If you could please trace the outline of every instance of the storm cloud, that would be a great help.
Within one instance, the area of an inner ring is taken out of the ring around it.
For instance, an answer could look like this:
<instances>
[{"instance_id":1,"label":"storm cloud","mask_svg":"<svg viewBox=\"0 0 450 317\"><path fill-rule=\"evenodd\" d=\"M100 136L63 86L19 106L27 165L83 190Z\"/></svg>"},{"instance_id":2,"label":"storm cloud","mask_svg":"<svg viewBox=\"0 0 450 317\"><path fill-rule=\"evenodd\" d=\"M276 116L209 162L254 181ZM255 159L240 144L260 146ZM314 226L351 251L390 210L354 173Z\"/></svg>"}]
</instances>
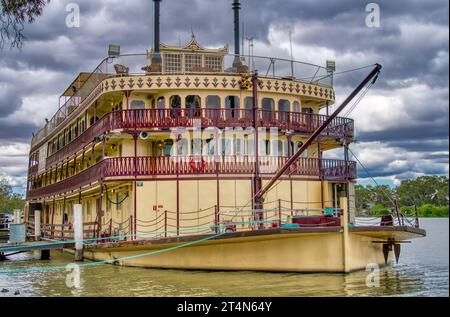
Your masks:
<instances>
[{"instance_id":1,"label":"storm cloud","mask_svg":"<svg viewBox=\"0 0 450 317\"><path fill-rule=\"evenodd\" d=\"M241 16L244 23L245 37L254 37L255 55L290 58L289 30L292 34L294 55L296 60L323 65L328 58L336 60L338 72L378 63L384 66L378 82L350 115L356 121L357 143L350 147L373 176L379 179L388 179L396 183L405 178L429 174L448 175L449 49L448 0L415 0L377 1L381 11L380 28L369 28L366 24L366 1L352 0L242 0ZM59 96L79 72L93 70L105 56L109 42L120 44L124 53L144 53L152 44L152 0L120 0L75 1L80 6L81 24L79 28L67 28L66 23L66 6L74 1L53 0L33 25L25 26L27 41L22 50L0 50L0 176L8 177L17 187L23 188L25 182L30 138L57 109ZM230 0L163 0L161 13L162 41L168 45L188 42L193 30L202 46L219 47L229 44L233 50L233 18ZM367 73L368 68L359 71L336 76L335 83L338 105ZM343 158L338 151L327 156ZM360 178L368 177L360 168Z\"/></svg>"}]
</instances>

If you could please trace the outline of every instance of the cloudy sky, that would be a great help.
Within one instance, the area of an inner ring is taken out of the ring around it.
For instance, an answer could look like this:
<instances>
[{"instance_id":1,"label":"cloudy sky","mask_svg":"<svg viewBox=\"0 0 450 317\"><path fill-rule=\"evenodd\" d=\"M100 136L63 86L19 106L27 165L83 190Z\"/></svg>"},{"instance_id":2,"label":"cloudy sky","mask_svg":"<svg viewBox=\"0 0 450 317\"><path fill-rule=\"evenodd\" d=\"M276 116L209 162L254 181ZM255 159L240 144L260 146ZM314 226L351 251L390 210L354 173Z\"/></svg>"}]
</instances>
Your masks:
<instances>
[{"instance_id":1,"label":"cloudy sky","mask_svg":"<svg viewBox=\"0 0 450 317\"><path fill-rule=\"evenodd\" d=\"M351 0L243 0L242 18L245 22L245 35L255 37L255 55L282 57L289 58L289 29L292 33L294 59L323 65L327 59L336 59L338 71L379 63L384 66L381 78L351 115L356 121L358 142L350 147L380 183L397 184L403 179L427 174L448 175L449 47L448 0L416 0L376 1L380 9L380 28L369 28L366 23L366 5L371 1ZM59 96L79 71L92 71L106 55L109 42L122 45L122 53L141 53L150 47L152 40L152 2L148 0L82 0L78 1L52 0L42 16L32 25L25 28L27 40L22 50L0 50L0 177L7 177L19 191L25 186L30 137L57 109ZM169 44L178 44L179 35L183 43L189 40L192 28L202 46L220 47L228 43L233 50L233 18L230 0L162 0L162 41ZM361 71L336 77L335 84L338 101L342 101L367 73L367 69ZM67 7L69 3L79 4L81 16L79 29L66 27ZM360 167L360 177L364 183L369 183L366 173Z\"/></svg>"}]
</instances>

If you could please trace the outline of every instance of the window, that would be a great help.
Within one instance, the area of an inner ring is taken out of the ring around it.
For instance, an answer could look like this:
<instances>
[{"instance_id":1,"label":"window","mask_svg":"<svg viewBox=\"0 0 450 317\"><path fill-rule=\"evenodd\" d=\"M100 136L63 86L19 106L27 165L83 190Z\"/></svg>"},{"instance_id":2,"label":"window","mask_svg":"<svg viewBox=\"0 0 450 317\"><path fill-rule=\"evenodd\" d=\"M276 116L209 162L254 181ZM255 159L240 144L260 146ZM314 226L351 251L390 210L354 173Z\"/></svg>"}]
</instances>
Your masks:
<instances>
[{"instance_id":1,"label":"window","mask_svg":"<svg viewBox=\"0 0 450 317\"><path fill-rule=\"evenodd\" d=\"M201 107L201 100L199 96L195 95L190 95L186 97L186 109L197 109Z\"/></svg>"},{"instance_id":2,"label":"window","mask_svg":"<svg viewBox=\"0 0 450 317\"><path fill-rule=\"evenodd\" d=\"M197 54L188 54L186 55L185 56L185 71L188 72L197 72L200 70L201 66L201 55Z\"/></svg>"},{"instance_id":3,"label":"window","mask_svg":"<svg viewBox=\"0 0 450 317\"><path fill-rule=\"evenodd\" d=\"M284 99L280 99L278 103L278 107L279 113L278 112L279 121L282 122L287 122L289 121L290 103L289 101ZM281 152L280 153L281 155Z\"/></svg>"},{"instance_id":4,"label":"window","mask_svg":"<svg viewBox=\"0 0 450 317\"><path fill-rule=\"evenodd\" d=\"M216 155L216 140L214 139L208 139L206 142L206 155L210 156L215 155Z\"/></svg>"},{"instance_id":5,"label":"window","mask_svg":"<svg viewBox=\"0 0 450 317\"><path fill-rule=\"evenodd\" d=\"M253 114L253 97L246 97L244 100L244 109L245 107L244 116L247 118L251 118Z\"/></svg>"},{"instance_id":6,"label":"window","mask_svg":"<svg viewBox=\"0 0 450 317\"><path fill-rule=\"evenodd\" d=\"M189 140L187 139L181 139L176 143L177 145L177 155L180 156L185 156L189 155Z\"/></svg>"},{"instance_id":7,"label":"window","mask_svg":"<svg viewBox=\"0 0 450 317\"><path fill-rule=\"evenodd\" d=\"M280 99L278 103L278 110L282 112L289 112L290 110L290 103L289 101L284 99Z\"/></svg>"},{"instance_id":8,"label":"window","mask_svg":"<svg viewBox=\"0 0 450 317\"><path fill-rule=\"evenodd\" d=\"M269 98L264 98L262 101L262 108L263 112L262 115L262 119L265 121L272 121L273 118L274 120L274 107L275 103L273 99Z\"/></svg>"},{"instance_id":9,"label":"window","mask_svg":"<svg viewBox=\"0 0 450 317\"><path fill-rule=\"evenodd\" d=\"M163 97L159 97L158 100L157 105L157 109L165 109L166 105L165 107L165 98Z\"/></svg>"},{"instance_id":10,"label":"window","mask_svg":"<svg viewBox=\"0 0 450 317\"><path fill-rule=\"evenodd\" d=\"M199 109L201 108L201 100L199 96L195 95L190 95L186 97L186 110L187 116L191 118L200 117L200 113L201 113Z\"/></svg>"},{"instance_id":11,"label":"window","mask_svg":"<svg viewBox=\"0 0 450 317\"><path fill-rule=\"evenodd\" d=\"M210 95L212 96L207 96L206 101L206 108L211 109L220 109L221 107L221 101L219 96L215 95Z\"/></svg>"},{"instance_id":12,"label":"window","mask_svg":"<svg viewBox=\"0 0 450 317\"><path fill-rule=\"evenodd\" d=\"M133 110L145 109L145 102L142 100L134 100L132 101L131 102L130 109Z\"/></svg>"},{"instance_id":13,"label":"window","mask_svg":"<svg viewBox=\"0 0 450 317\"><path fill-rule=\"evenodd\" d=\"M244 139L241 137L237 137L234 141L234 155L241 156L245 154L245 148L244 150L245 144Z\"/></svg>"},{"instance_id":14,"label":"window","mask_svg":"<svg viewBox=\"0 0 450 317\"><path fill-rule=\"evenodd\" d=\"M239 97L235 96L229 96L225 98L226 117L229 118L235 118L239 117L239 107L240 109Z\"/></svg>"},{"instance_id":15,"label":"window","mask_svg":"<svg viewBox=\"0 0 450 317\"><path fill-rule=\"evenodd\" d=\"M173 142L174 144L173 140L169 139L167 140L165 140L164 143L165 147L164 148L164 155L167 156L171 156L172 154L173 146Z\"/></svg>"},{"instance_id":16,"label":"window","mask_svg":"<svg viewBox=\"0 0 450 317\"><path fill-rule=\"evenodd\" d=\"M221 72L222 70L222 58L219 56L205 56L205 67L209 70L213 72Z\"/></svg>"},{"instance_id":17,"label":"window","mask_svg":"<svg viewBox=\"0 0 450 317\"><path fill-rule=\"evenodd\" d=\"M300 112L300 103L298 101L294 101L293 106L294 109L292 110L295 112Z\"/></svg>"},{"instance_id":18,"label":"window","mask_svg":"<svg viewBox=\"0 0 450 317\"><path fill-rule=\"evenodd\" d=\"M181 107L181 97L179 95L175 95L170 97L170 108L175 109L180 109Z\"/></svg>"},{"instance_id":19,"label":"window","mask_svg":"<svg viewBox=\"0 0 450 317\"><path fill-rule=\"evenodd\" d=\"M260 140L259 143L260 144L259 149L259 155L262 156L269 156L271 152L270 149L270 141L268 140Z\"/></svg>"},{"instance_id":20,"label":"window","mask_svg":"<svg viewBox=\"0 0 450 317\"><path fill-rule=\"evenodd\" d=\"M300 148L305 144L302 142L296 142L295 145L295 152L299 152L297 151L301 149ZM302 153L301 157L304 158L308 158L308 149L307 149Z\"/></svg>"},{"instance_id":21,"label":"window","mask_svg":"<svg viewBox=\"0 0 450 317\"><path fill-rule=\"evenodd\" d=\"M264 98L262 101L262 110L267 111L274 111L274 105L275 103L273 99L269 98Z\"/></svg>"},{"instance_id":22,"label":"window","mask_svg":"<svg viewBox=\"0 0 450 317\"><path fill-rule=\"evenodd\" d=\"M181 66L182 64L182 55L180 54L164 54L164 72L169 73L180 73L182 68Z\"/></svg>"},{"instance_id":23,"label":"window","mask_svg":"<svg viewBox=\"0 0 450 317\"><path fill-rule=\"evenodd\" d=\"M312 108L302 108L302 112L305 113L313 114L314 112Z\"/></svg>"},{"instance_id":24,"label":"window","mask_svg":"<svg viewBox=\"0 0 450 317\"><path fill-rule=\"evenodd\" d=\"M198 156L202 155L202 139L196 138L192 140L192 144L191 151L192 155Z\"/></svg>"},{"instance_id":25,"label":"window","mask_svg":"<svg viewBox=\"0 0 450 317\"><path fill-rule=\"evenodd\" d=\"M233 155L232 151L232 147L233 143L232 140L228 139L222 139L222 145L221 154L224 155L228 156Z\"/></svg>"}]
</instances>

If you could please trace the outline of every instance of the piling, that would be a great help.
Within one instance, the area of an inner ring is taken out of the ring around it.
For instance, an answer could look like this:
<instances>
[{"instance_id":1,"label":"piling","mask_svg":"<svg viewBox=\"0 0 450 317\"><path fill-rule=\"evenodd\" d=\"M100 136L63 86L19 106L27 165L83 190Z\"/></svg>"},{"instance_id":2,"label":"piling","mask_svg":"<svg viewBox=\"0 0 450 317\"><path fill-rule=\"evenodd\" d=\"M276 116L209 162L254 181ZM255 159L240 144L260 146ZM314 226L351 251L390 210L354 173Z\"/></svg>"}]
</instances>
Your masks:
<instances>
[{"instance_id":1,"label":"piling","mask_svg":"<svg viewBox=\"0 0 450 317\"><path fill-rule=\"evenodd\" d=\"M35 241L40 241L41 239L41 211L39 210L35 210L34 217L34 230L35 234L34 235Z\"/></svg>"},{"instance_id":2,"label":"piling","mask_svg":"<svg viewBox=\"0 0 450 317\"><path fill-rule=\"evenodd\" d=\"M80 204L76 204L73 206L74 224L74 240L76 241L75 246L75 261L83 261L84 257L83 256L83 249L84 245L83 240L84 236L83 227L83 216L82 205Z\"/></svg>"}]
</instances>

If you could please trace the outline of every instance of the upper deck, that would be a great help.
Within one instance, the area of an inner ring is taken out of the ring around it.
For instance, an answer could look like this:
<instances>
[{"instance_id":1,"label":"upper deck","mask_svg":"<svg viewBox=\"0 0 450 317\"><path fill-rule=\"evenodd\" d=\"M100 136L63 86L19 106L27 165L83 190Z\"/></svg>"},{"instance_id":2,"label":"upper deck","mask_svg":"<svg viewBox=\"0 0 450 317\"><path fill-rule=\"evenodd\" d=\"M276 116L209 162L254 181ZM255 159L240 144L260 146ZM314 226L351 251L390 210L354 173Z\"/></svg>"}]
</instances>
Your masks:
<instances>
[{"instance_id":1,"label":"upper deck","mask_svg":"<svg viewBox=\"0 0 450 317\"><path fill-rule=\"evenodd\" d=\"M53 117L40 131L33 135L30 151L34 151L72 120L77 115L91 105L97 98L106 93L135 90L175 90L192 89L199 90L230 89L241 90L239 82L243 75L258 71L260 79L259 90L265 92L276 94L295 94L311 100L317 100L330 105L334 103L334 91L331 85L333 75L325 68L318 65L276 58L239 55L243 65L240 69L232 68L236 56L228 53L226 47L218 50L210 50L202 48L194 40L185 47L179 49L162 45L162 68L155 71L148 66L152 53L123 55L105 58L93 72L80 74L63 94L60 99L60 107Z\"/></svg>"}]
</instances>

